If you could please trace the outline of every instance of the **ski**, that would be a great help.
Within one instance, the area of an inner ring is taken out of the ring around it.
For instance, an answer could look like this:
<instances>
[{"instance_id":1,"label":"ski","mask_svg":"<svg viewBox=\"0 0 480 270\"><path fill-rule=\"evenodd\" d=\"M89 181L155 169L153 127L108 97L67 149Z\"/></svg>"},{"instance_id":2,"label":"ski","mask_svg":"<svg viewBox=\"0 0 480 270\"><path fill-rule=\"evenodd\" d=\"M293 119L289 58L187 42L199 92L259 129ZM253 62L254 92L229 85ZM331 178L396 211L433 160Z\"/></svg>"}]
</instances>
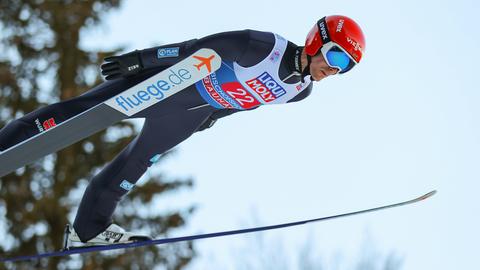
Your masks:
<instances>
[{"instance_id":1,"label":"ski","mask_svg":"<svg viewBox=\"0 0 480 270\"><path fill-rule=\"evenodd\" d=\"M192 85L220 68L221 64L221 58L214 50L204 48L197 51L188 57L167 69L153 76L111 98L106 101L95 106L86 111L67 120L0 153L0 177L4 176L19 168L32 163L36 160L49 154L58 151L111 125L137 113L171 96ZM137 104L131 101L137 99Z\"/></svg>"},{"instance_id":2,"label":"ski","mask_svg":"<svg viewBox=\"0 0 480 270\"><path fill-rule=\"evenodd\" d=\"M169 238L156 239L138 242L127 243L96 246L90 246L69 248L67 247L60 251L51 252L32 255L7 258L1 258L0 262L13 262L39 259L44 258L77 254L111 250L133 248L145 246L156 245L186 241L190 241L194 240L219 237L271 230L295 226L301 225L309 223L329 220L344 217L367 213L392 208L412 204L422 201L434 195L436 192L435 190L411 200L401 202L373 208L330 216L293 222L267 226L219 232L186 236Z\"/></svg>"}]
</instances>

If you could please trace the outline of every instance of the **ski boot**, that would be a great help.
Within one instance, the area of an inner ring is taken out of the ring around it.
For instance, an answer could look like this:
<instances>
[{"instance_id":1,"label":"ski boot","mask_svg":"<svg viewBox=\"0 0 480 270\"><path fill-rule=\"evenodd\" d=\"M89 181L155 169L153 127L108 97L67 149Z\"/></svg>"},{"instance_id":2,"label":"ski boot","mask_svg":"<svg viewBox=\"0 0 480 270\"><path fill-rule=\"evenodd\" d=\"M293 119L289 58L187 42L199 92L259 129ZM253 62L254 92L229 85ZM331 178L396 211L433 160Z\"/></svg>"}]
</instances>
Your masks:
<instances>
[{"instance_id":1,"label":"ski boot","mask_svg":"<svg viewBox=\"0 0 480 270\"><path fill-rule=\"evenodd\" d=\"M64 250L68 250L74 248L89 247L99 245L105 245L127 243L152 240L152 238L148 236L127 232L122 228L116 224L112 224L104 231L93 238L85 242L82 242L72 226L67 224L65 229L64 246ZM80 246L77 244L81 244Z\"/></svg>"}]
</instances>

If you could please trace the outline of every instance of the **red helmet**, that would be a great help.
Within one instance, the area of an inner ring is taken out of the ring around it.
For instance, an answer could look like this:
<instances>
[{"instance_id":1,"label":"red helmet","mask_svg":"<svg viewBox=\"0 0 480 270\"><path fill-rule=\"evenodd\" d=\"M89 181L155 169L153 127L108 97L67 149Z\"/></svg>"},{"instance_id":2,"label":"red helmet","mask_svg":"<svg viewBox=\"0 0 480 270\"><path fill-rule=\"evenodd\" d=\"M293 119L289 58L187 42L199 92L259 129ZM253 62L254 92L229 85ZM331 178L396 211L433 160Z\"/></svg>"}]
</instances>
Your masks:
<instances>
[{"instance_id":1,"label":"red helmet","mask_svg":"<svg viewBox=\"0 0 480 270\"><path fill-rule=\"evenodd\" d=\"M307 55L314 56L320 53L320 49L325 45L331 45L330 41L335 45L337 45L347 53L355 63L359 63L365 50L365 40L364 35L359 25L354 21L346 16L336 15L327 16L319 20L310 31L305 42L305 51Z\"/></svg>"}]
</instances>

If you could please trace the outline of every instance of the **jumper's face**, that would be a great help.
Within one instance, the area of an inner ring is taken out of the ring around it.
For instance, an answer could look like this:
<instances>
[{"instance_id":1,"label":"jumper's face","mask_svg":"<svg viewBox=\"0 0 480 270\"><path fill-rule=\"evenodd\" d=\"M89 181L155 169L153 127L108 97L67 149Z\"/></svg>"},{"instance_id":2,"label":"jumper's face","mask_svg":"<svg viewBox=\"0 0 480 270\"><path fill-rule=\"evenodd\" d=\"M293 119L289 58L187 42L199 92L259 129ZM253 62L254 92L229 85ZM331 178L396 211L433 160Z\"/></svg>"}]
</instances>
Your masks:
<instances>
[{"instance_id":1,"label":"jumper's face","mask_svg":"<svg viewBox=\"0 0 480 270\"><path fill-rule=\"evenodd\" d=\"M311 76L313 81L319 81L329 76L334 75L339 71L337 68L333 68L328 65L324 58L322 54L317 54L311 58L310 71Z\"/></svg>"}]
</instances>

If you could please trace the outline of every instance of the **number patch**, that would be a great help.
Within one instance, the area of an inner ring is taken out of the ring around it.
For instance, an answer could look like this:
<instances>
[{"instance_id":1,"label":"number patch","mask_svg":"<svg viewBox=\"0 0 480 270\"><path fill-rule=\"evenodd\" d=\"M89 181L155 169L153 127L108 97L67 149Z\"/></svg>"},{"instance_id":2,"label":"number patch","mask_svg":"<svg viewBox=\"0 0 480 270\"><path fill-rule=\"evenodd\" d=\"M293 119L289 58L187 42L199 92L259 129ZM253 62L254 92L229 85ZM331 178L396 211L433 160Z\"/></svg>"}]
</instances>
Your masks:
<instances>
[{"instance_id":1,"label":"number patch","mask_svg":"<svg viewBox=\"0 0 480 270\"><path fill-rule=\"evenodd\" d=\"M243 88L243 86L238 82L230 82L228 83L222 84L222 89L232 98L243 108L245 109L249 109L261 105L261 104L253 95Z\"/></svg>"}]
</instances>

